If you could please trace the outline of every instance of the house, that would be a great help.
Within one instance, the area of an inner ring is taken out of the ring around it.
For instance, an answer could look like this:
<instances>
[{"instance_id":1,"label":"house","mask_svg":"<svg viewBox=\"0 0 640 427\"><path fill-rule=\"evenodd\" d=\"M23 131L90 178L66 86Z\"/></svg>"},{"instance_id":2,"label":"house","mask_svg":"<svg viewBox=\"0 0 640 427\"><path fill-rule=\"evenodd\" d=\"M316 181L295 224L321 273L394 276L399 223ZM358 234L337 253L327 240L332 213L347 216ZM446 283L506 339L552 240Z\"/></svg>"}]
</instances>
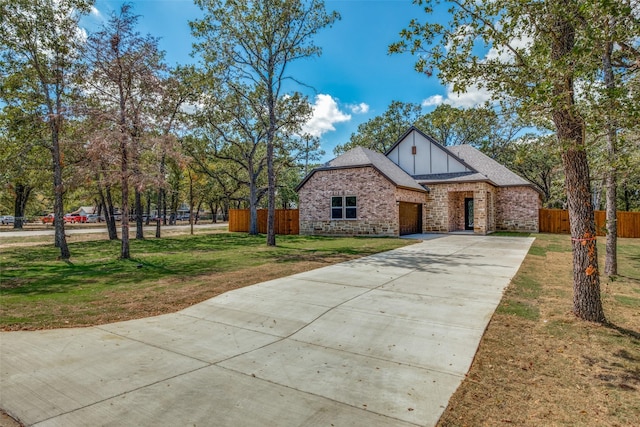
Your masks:
<instances>
[{"instance_id":1,"label":"house","mask_svg":"<svg viewBox=\"0 0 640 427\"><path fill-rule=\"evenodd\" d=\"M99 211L96 207L90 206L81 206L80 208L75 211L71 212L71 214L78 214L83 216L87 216L91 214L95 214Z\"/></svg>"},{"instance_id":2,"label":"house","mask_svg":"<svg viewBox=\"0 0 640 427\"><path fill-rule=\"evenodd\" d=\"M538 211L541 206L541 194L532 184L471 146L465 145L445 147L412 126L384 155L362 147L356 147L308 174L298 186L301 234L322 235L363 235L394 236L417 233L467 231L482 235L497 231L538 232Z\"/></svg>"}]
</instances>

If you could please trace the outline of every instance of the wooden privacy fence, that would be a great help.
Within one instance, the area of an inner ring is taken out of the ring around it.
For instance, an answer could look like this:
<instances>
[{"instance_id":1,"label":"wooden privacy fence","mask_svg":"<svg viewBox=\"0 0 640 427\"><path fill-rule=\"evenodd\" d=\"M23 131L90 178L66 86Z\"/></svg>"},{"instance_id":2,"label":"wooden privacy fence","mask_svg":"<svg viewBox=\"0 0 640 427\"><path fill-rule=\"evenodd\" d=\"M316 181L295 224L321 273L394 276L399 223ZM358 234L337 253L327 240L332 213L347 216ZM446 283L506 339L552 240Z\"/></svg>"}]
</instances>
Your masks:
<instances>
[{"instance_id":1,"label":"wooden privacy fence","mask_svg":"<svg viewBox=\"0 0 640 427\"><path fill-rule=\"evenodd\" d=\"M295 235L299 234L299 210L295 209L275 209L275 233L283 235ZM234 232L249 232L250 214L249 209L229 209L229 231ZM263 234L267 233L267 219L268 209L257 209L258 228L258 232Z\"/></svg>"},{"instance_id":2,"label":"wooden privacy fence","mask_svg":"<svg viewBox=\"0 0 640 427\"><path fill-rule=\"evenodd\" d=\"M568 211L556 209L539 209L539 231L543 232L563 234L570 234L570 228ZM640 212L633 212L617 211L617 237L640 238ZM596 230L598 235L602 236L606 235L606 211L595 211Z\"/></svg>"}]
</instances>

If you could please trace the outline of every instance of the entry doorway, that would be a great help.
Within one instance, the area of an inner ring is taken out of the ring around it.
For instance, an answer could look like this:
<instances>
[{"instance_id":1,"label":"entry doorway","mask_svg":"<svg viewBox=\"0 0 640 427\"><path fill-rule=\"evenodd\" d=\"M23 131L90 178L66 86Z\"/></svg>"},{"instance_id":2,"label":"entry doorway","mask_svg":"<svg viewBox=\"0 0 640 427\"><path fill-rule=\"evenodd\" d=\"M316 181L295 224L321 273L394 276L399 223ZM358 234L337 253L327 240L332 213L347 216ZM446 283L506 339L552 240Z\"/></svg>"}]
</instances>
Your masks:
<instances>
[{"instance_id":1,"label":"entry doorway","mask_svg":"<svg viewBox=\"0 0 640 427\"><path fill-rule=\"evenodd\" d=\"M465 230L474 230L474 198L465 198L464 202L465 216Z\"/></svg>"}]
</instances>

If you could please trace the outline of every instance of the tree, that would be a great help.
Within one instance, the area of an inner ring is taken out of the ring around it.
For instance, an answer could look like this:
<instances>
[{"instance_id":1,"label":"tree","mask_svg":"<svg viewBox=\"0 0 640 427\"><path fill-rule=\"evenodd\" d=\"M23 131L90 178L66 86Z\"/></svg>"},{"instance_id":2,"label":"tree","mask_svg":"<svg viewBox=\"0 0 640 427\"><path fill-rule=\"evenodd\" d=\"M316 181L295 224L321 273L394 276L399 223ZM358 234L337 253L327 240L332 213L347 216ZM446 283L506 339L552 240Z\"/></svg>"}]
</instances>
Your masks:
<instances>
[{"instance_id":1,"label":"tree","mask_svg":"<svg viewBox=\"0 0 640 427\"><path fill-rule=\"evenodd\" d=\"M26 218L27 204L34 193L45 186L47 181L51 182L51 176L47 161L46 143L47 137L47 125L40 120L40 115L36 107L31 111L26 111L26 104L21 102L19 106L12 106L13 97L11 85L4 85L0 90L0 94L5 106L0 113L0 187L5 187L12 200L3 202L13 204L13 213L15 218L14 229L22 229Z\"/></svg>"},{"instance_id":2,"label":"tree","mask_svg":"<svg viewBox=\"0 0 640 427\"><path fill-rule=\"evenodd\" d=\"M48 125L49 139L47 146L51 154L51 161L53 174L55 227L55 246L60 249L60 258L65 260L70 258L70 252L66 240L64 229L64 198L63 167L61 141L64 131L65 120L72 111L73 87L71 80L81 52L81 36L78 23L82 16L89 13L93 2L89 0L3 0L0 4L0 14L2 21L0 28L0 56L2 61L0 67L3 71L3 80L10 75L24 79L25 97L22 101L32 103L38 106L41 120Z\"/></svg>"},{"instance_id":3,"label":"tree","mask_svg":"<svg viewBox=\"0 0 640 427\"><path fill-rule=\"evenodd\" d=\"M307 133L300 136L299 151L299 159L302 164L303 170L305 177L309 172L311 167L319 162L321 158L325 155L325 151L321 149L320 138Z\"/></svg>"},{"instance_id":4,"label":"tree","mask_svg":"<svg viewBox=\"0 0 640 427\"><path fill-rule=\"evenodd\" d=\"M565 196L560 200L556 199L557 193L556 184L562 176L561 171L562 167L560 157L554 140L555 136L551 135L546 136L532 135L517 139L502 148L496 160L506 166L531 182L543 193L543 205L550 207L558 207L564 204Z\"/></svg>"},{"instance_id":5,"label":"tree","mask_svg":"<svg viewBox=\"0 0 640 427\"><path fill-rule=\"evenodd\" d=\"M339 16L336 12L327 14L322 0L260 0L241 2L233 0L196 0L196 4L206 13L205 18L191 22L193 34L201 40L196 46L206 64L220 75L233 87L238 83L248 83L255 87L253 91L261 95L259 109L266 109L267 114L257 114L256 118L264 121L266 148L266 158L268 182L268 216L267 245L275 246L275 202L276 178L274 160L275 143L279 132L293 131L302 124L307 114L306 110L299 115L291 115L289 111L283 112L282 102L285 98L283 84L290 77L286 75L288 64L299 59L319 55L322 49L312 44L312 37L324 27L331 26Z\"/></svg>"},{"instance_id":6,"label":"tree","mask_svg":"<svg viewBox=\"0 0 640 427\"><path fill-rule=\"evenodd\" d=\"M432 136L444 146L467 144L479 149L492 158L497 159L506 147L511 144L525 126L522 120L506 104L499 111L486 105L470 108L456 108L446 104L439 105L435 110L423 116L416 122L416 126Z\"/></svg>"},{"instance_id":7,"label":"tree","mask_svg":"<svg viewBox=\"0 0 640 427\"><path fill-rule=\"evenodd\" d=\"M500 0L493 2L477 2L473 0L452 0L447 2L451 20L447 26L437 22L422 23L414 19L401 34L402 40L389 47L392 52L409 51L422 54L416 65L416 69L431 74L436 68L442 81L453 84L455 90L462 91L473 86L486 88L497 98L503 97L516 102L520 113L525 117L541 113L550 117L556 129L557 143L561 148L573 247L574 314L583 319L598 322L606 322L601 302L594 215L591 200L589 169L586 155L584 119L575 102L575 82L577 78L591 79L598 67L584 53L593 40L579 2L572 0L525 2L510 0ZM429 15L433 12L436 1L419 1ZM490 47L489 55L478 57L477 48Z\"/></svg>"},{"instance_id":8,"label":"tree","mask_svg":"<svg viewBox=\"0 0 640 427\"><path fill-rule=\"evenodd\" d=\"M121 208L121 259L130 259L129 228L130 185L134 179L137 183L134 196L137 214L137 229L142 229L142 207L140 195L143 187L140 183L140 167L141 145L147 124L145 115L150 104L159 98L156 91L159 85L159 74L164 68L162 61L163 53L159 51L157 39L150 36L143 37L135 31L138 16L132 15L131 4L124 4L117 15L114 11L105 27L90 36L88 42L89 53L88 57L89 73L87 92L96 100L94 104L100 107L90 111L96 120L101 120L108 124L118 144L118 153L120 170Z\"/></svg>"},{"instance_id":9,"label":"tree","mask_svg":"<svg viewBox=\"0 0 640 427\"><path fill-rule=\"evenodd\" d=\"M385 154L410 126L414 126L432 137L444 146L464 144L472 145L493 158L497 158L523 127L521 121L506 112L500 115L488 107L481 107L462 109L443 104L430 112L423 115L421 107L417 104L393 101L381 116L377 116L358 126L357 132L352 134L350 140L345 144L336 146L334 153L338 155L356 146L362 146Z\"/></svg>"},{"instance_id":10,"label":"tree","mask_svg":"<svg viewBox=\"0 0 640 427\"><path fill-rule=\"evenodd\" d=\"M355 147L360 146L383 153L391 148L408 128L416 123L422 115L422 109L420 105L411 103L405 103L398 101L393 101L381 116L377 116L359 125L356 133L352 134L349 141L345 144L336 146L334 150L334 155L339 155Z\"/></svg>"},{"instance_id":11,"label":"tree","mask_svg":"<svg viewBox=\"0 0 640 427\"><path fill-rule=\"evenodd\" d=\"M265 175L267 163L266 130L263 117L256 117L255 104L261 105L260 95L249 88L242 90L231 89L227 94L220 94L217 100L210 99L209 104L198 114L200 131L203 138L188 140L187 149L201 170L207 170L213 159L223 162L234 163L241 172L232 177L249 189L248 199L250 212L249 234L258 235L257 210L258 204L267 191L265 184ZM210 170L209 175L214 175Z\"/></svg>"},{"instance_id":12,"label":"tree","mask_svg":"<svg viewBox=\"0 0 640 427\"><path fill-rule=\"evenodd\" d=\"M627 1L614 1L612 2L594 2L584 6L584 10L591 15L589 20L597 23L591 27L596 34L596 41L591 51L595 61L601 61L601 77L592 82L585 95L591 107L589 111L593 131L597 139L603 129L606 142L606 153L603 157L604 169L604 182L606 190L606 243L605 274L611 276L617 274L617 188L619 161L618 156L621 141L619 137L620 130L636 127L640 116L640 109L638 105L638 95L634 96L631 86L640 72L640 44L637 37L640 30L640 10L636 1L634 12L634 4Z\"/></svg>"},{"instance_id":13,"label":"tree","mask_svg":"<svg viewBox=\"0 0 640 427\"><path fill-rule=\"evenodd\" d=\"M161 101L154 110L155 128L152 139L152 151L155 155L156 173L157 198L156 202L158 217L156 224L156 238L161 238L161 208L166 201L165 178L168 157L176 158L180 156L178 139L174 133L181 123L186 123L185 114L182 110L183 106L190 101L196 101L198 93L202 92L204 82L199 80L201 76L191 66L183 67L179 66L170 70L169 76L161 81Z\"/></svg>"}]
</instances>

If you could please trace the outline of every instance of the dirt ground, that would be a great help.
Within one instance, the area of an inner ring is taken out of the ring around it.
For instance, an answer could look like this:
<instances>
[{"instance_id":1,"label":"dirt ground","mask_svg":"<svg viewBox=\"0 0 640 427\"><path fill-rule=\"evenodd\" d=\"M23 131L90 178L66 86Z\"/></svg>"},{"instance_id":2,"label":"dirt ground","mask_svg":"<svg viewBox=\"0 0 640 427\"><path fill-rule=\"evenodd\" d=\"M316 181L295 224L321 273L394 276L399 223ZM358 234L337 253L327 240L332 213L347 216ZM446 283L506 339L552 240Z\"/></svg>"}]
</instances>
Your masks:
<instances>
[{"instance_id":1,"label":"dirt ground","mask_svg":"<svg viewBox=\"0 0 640 427\"><path fill-rule=\"evenodd\" d=\"M1 409L0 412L0 427L22 427L22 425L17 422L3 411Z\"/></svg>"},{"instance_id":2,"label":"dirt ground","mask_svg":"<svg viewBox=\"0 0 640 427\"><path fill-rule=\"evenodd\" d=\"M451 426L640 426L640 312L635 305L624 305L620 301L638 301L640 282L638 278L619 277L613 282L602 276L603 305L610 324L604 325L579 320L572 314L571 253L550 252L543 256L529 255L511 284L485 332L473 364L465 380L450 400L449 405L440 420L438 427ZM519 305L529 309L526 315L513 315ZM540 283L529 283L525 277L537 277Z\"/></svg>"}]
</instances>

